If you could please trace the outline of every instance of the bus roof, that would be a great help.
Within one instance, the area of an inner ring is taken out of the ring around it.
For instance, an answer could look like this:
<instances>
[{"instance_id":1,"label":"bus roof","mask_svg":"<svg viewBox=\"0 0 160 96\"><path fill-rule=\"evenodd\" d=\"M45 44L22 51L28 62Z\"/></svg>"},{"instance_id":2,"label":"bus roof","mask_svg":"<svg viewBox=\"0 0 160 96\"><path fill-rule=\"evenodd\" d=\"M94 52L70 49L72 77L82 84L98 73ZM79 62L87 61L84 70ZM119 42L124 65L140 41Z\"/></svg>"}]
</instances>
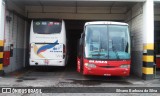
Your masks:
<instances>
[{"instance_id":1,"label":"bus roof","mask_svg":"<svg viewBox=\"0 0 160 96\"><path fill-rule=\"evenodd\" d=\"M91 25L94 24L92 25L97 24L107 24L120 25L129 25L127 23L119 22L107 21L93 21L91 22L87 22L86 21L85 26L90 25Z\"/></svg>"}]
</instances>

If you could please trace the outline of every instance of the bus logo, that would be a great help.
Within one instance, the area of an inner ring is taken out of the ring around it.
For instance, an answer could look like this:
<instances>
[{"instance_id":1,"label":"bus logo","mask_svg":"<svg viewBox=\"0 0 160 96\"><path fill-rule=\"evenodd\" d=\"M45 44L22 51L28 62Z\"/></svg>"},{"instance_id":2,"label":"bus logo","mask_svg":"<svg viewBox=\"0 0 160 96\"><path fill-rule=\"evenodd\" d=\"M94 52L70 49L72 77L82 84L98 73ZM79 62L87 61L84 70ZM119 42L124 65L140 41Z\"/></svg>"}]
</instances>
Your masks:
<instances>
[{"instance_id":1,"label":"bus logo","mask_svg":"<svg viewBox=\"0 0 160 96\"><path fill-rule=\"evenodd\" d=\"M12 93L11 90L11 88L2 88L2 93Z\"/></svg>"},{"instance_id":2,"label":"bus logo","mask_svg":"<svg viewBox=\"0 0 160 96\"><path fill-rule=\"evenodd\" d=\"M56 41L52 44L48 44L43 46L38 49L37 54L41 54L39 53L44 52L47 50L52 48L58 44L58 40Z\"/></svg>"},{"instance_id":3,"label":"bus logo","mask_svg":"<svg viewBox=\"0 0 160 96\"><path fill-rule=\"evenodd\" d=\"M107 61L101 61L93 60L89 60L89 63L107 63Z\"/></svg>"}]
</instances>

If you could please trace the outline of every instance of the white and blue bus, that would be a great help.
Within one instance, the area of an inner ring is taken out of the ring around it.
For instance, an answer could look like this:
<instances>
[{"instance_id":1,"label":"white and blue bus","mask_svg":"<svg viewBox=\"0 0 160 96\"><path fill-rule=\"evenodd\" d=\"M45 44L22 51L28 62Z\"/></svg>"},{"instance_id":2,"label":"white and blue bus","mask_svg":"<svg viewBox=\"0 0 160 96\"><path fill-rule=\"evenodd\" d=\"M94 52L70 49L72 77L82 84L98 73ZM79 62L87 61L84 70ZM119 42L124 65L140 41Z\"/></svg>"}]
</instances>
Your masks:
<instances>
[{"instance_id":1,"label":"white and blue bus","mask_svg":"<svg viewBox=\"0 0 160 96\"><path fill-rule=\"evenodd\" d=\"M41 20L35 19L37 20L32 20L31 24L30 33L30 66L65 66L66 64L66 60L67 56L66 51L66 35L65 24L63 20Z\"/></svg>"}]
</instances>

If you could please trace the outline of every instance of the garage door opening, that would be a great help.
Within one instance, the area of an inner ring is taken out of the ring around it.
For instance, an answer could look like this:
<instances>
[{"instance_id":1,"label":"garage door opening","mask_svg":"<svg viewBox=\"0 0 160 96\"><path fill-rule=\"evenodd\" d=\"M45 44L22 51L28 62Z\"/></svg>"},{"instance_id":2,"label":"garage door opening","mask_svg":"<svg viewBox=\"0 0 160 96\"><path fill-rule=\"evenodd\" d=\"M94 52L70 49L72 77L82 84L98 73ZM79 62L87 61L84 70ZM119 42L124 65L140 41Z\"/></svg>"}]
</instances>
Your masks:
<instances>
[{"instance_id":1,"label":"garage door opening","mask_svg":"<svg viewBox=\"0 0 160 96\"><path fill-rule=\"evenodd\" d=\"M132 35L134 35L136 40L135 43L135 48L132 48L134 52L133 60L138 62L133 62L131 70L137 75L141 76L141 69L142 61L139 57L143 56L140 53L140 56L136 54L139 50L142 51L138 46L142 43L137 43L139 40L140 42L139 37L141 37L141 28L139 25L142 21L142 3L140 2L124 2L108 1L110 2L104 1L73 1L52 1L38 0L30 1L26 0L22 1L16 0L7 0L7 9L14 10L23 15L28 19L23 22L28 22L28 25L23 27L20 21L22 21L18 19L19 23L11 23L10 26L14 26L19 29L27 30L24 35L24 31L18 30L18 31L13 28L14 33L18 33L17 37L18 36L23 38L18 39L16 37L12 38L18 40L12 43L17 44L17 48L25 42L26 44L23 49L27 51L24 52L25 56L22 57L25 58L25 66L20 63L16 66L17 61L21 60L22 55L18 55L22 53L23 52L18 52L20 53L16 55L20 57L13 56L12 64L15 68L16 71L18 65L20 68L27 67L29 64L29 54L28 56L29 50L29 39L30 21L34 18L38 19L39 18L55 18L64 19L65 21L66 28L67 34L67 40L69 50L69 54L70 56L68 61L67 68L71 69L76 70L77 47L77 43L83 31L83 27L86 21L92 21L102 20L109 21L120 21L128 23L131 27L131 31ZM13 9L16 8L13 6L15 6L19 7L17 9ZM13 17L16 19L11 19L16 21L18 17L17 18ZM5 68L10 71L11 67L10 69ZM24 41L23 43L23 39L25 39ZM17 58L17 60L14 59ZM21 64L22 66L19 65Z\"/></svg>"},{"instance_id":2,"label":"garage door opening","mask_svg":"<svg viewBox=\"0 0 160 96\"><path fill-rule=\"evenodd\" d=\"M154 51L155 49L154 53L155 55L154 56L154 60L156 65L155 66L155 71L154 69L155 73L155 78L160 78L160 21L155 21L154 24L154 43L155 41L154 45L155 45Z\"/></svg>"},{"instance_id":3,"label":"garage door opening","mask_svg":"<svg viewBox=\"0 0 160 96\"><path fill-rule=\"evenodd\" d=\"M66 30L68 48L68 52L69 56L68 61L67 68L71 70L76 70L77 62L76 63L77 57L77 47L78 41L80 38L81 34L83 31L84 26L85 22L88 22L85 20L65 20Z\"/></svg>"},{"instance_id":4,"label":"garage door opening","mask_svg":"<svg viewBox=\"0 0 160 96\"><path fill-rule=\"evenodd\" d=\"M154 2L154 21L155 19L154 24L154 60L155 64L154 69L155 78L160 78L160 10L159 12L160 8L159 5L160 7L160 3L158 2Z\"/></svg>"}]
</instances>

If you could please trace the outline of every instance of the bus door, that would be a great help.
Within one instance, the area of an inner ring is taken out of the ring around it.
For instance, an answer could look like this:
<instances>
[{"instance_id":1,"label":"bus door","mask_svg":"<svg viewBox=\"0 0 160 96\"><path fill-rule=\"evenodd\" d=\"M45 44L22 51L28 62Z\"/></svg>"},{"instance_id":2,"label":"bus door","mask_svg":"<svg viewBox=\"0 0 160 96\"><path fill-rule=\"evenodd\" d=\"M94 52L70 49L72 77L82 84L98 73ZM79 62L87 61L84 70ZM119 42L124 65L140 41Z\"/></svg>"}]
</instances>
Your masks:
<instances>
[{"instance_id":1,"label":"bus door","mask_svg":"<svg viewBox=\"0 0 160 96\"><path fill-rule=\"evenodd\" d=\"M77 67L78 67L77 70L79 72L83 72L83 51L84 53L83 48L84 43L82 42L84 41L83 38L84 40L83 36L84 38L83 34L83 32L79 41L78 48L77 64L78 64Z\"/></svg>"},{"instance_id":2,"label":"bus door","mask_svg":"<svg viewBox=\"0 0 160 96\"><path fill-rule=\"evenodd\" d=\"M81 68L83 58L82 53L82 48L81 41L81 37L78 43L78 47L77 50L78 48L77 61L77 71L80 72L81 72L82 66Z\"/></svg>"}]
</instances>

